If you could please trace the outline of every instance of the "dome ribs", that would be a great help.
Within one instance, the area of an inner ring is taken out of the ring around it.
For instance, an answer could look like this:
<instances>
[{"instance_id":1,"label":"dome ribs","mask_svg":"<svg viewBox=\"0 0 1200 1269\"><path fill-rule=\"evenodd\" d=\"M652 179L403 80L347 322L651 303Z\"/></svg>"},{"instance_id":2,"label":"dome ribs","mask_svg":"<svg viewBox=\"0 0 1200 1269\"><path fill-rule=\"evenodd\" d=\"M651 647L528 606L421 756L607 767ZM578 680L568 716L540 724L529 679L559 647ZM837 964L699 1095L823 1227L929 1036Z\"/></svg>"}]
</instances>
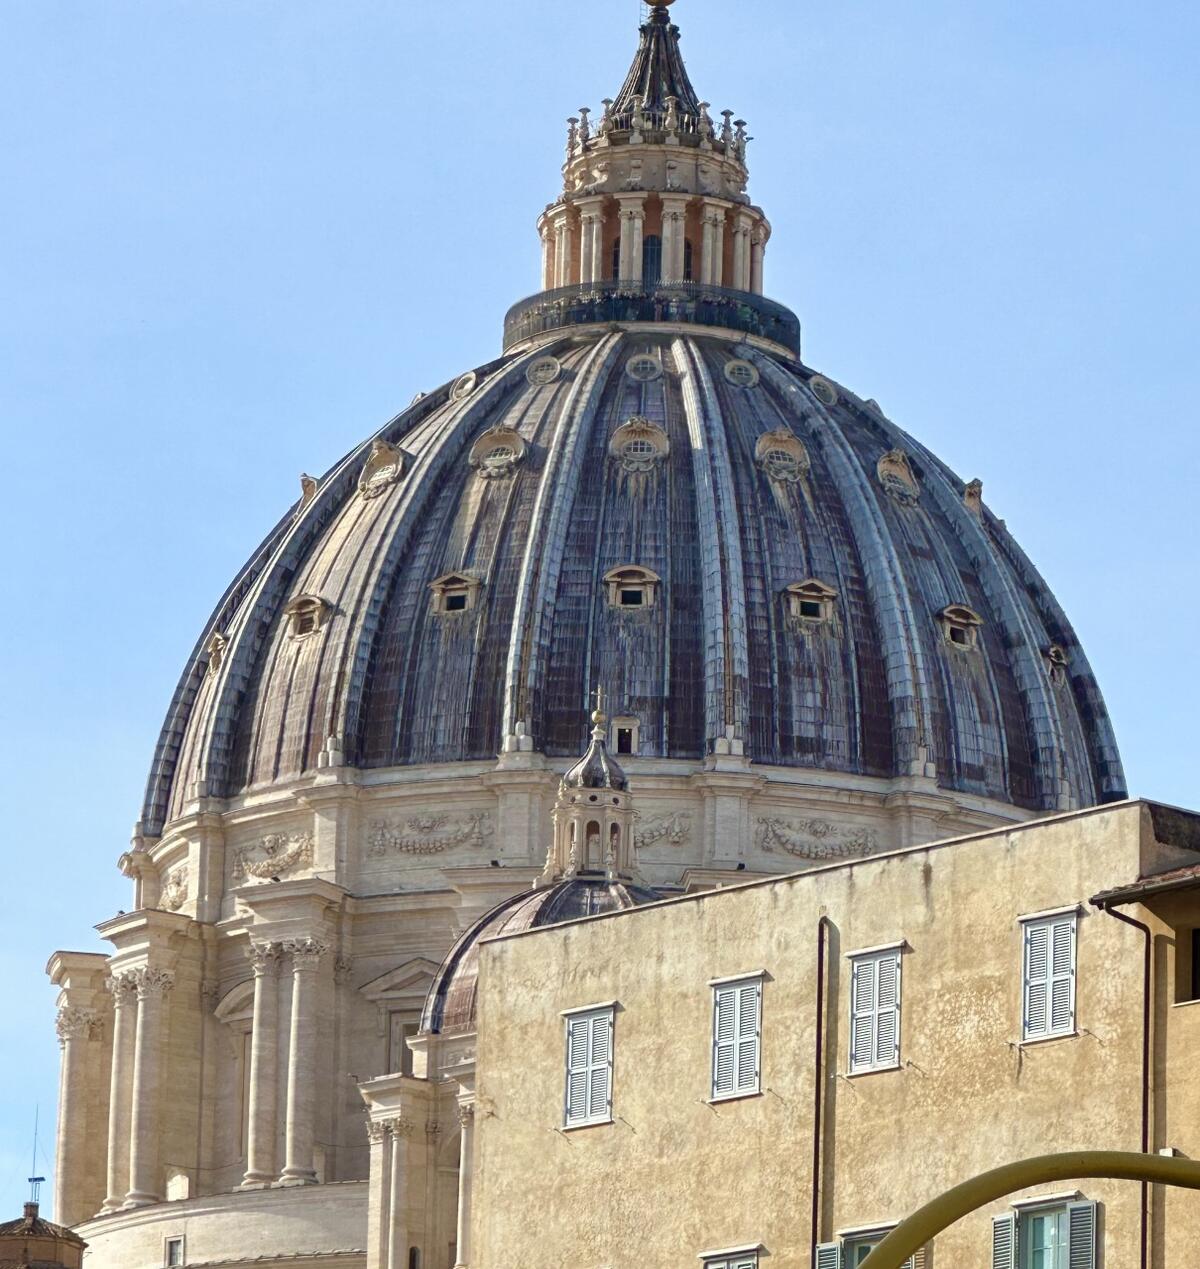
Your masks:
<instances>
[{"instance_id":1,"label":"dome ribs","mask_svg":"<svg viewBox=\"0 0 1200 1269\"><path fill-rule=\"evenodd\" d=\"M345 738L347 760L356 762L364 720L364 702L374 653L395 577L434 500L438 497L451 464L464 461L467 450L492 413L521 382L533 354L524 354L482 368L478 387L460 402L450 402L450 411L442 426L417 455L398 490L384 497L388 505L387 529L379 537L368 568L358 582L358 606L350 618L341 653L346 681L332 730Z\"/></svg>"},{"instance_id":2,"label":"dome ribs","mask_svg":"<svg viewBox=\"0 0 1200 1269\"><path fill-rule=\"evenodd\" d=\"M592 348L577 372L551 439L530 522L529 535L521 568L505 672L503 737L515 734L518 722L534 728L535 745L539 739L538 728L542 723L540 698L553 623L553 614L570 515L582 474L582 455L605 383L624 337L610 333Z\"/></svg>"},{"instance_id":3,"label":"dome ribs","mask_svg":"<svg viewBox=\"0 0 1200 1269\"><path fill-rule=\"evenodd\" d=\"M894 441L920 457L925 468L923 489L952 527L971 566L986 603L986 610L999 629L985 632L985 646L1001 635L1005 646L1002 660L1015 680L1022 701L1023 723L1029 738L1018 733L1005 737L1031 760L1036 784L1035 805L1041 810L1069 810L1095 801L1087 761L1081 773L1089 780L1070 779L1059 757L1068 751L1064 722L1040 653L1052 641L1034 617L1013 582L1009 569L1002 566L986 529L965 504L953 479L926 449L882 417L878 422ZM1029 797L1020 797L1020 790L1010 789L1015 801L1028 805ZM1013 754L1005 754L1006 768L1012 773Z\"/></svg>"},{"instance_id":4,"label":"dome ribs","mask_svg":"<svg viewBox=\"0 0 1200 1269\"><path fill-rule=\"evenodd\" d=\"M679 338L673 343L673 354L683 376L682 395L696 473L696 488L703 594L706 751L713 752L717 741L726 738L744 740L748 730L749 652L747 634L745 581L740 525L726 432L711 377L694 340Z\"/></svg>"},{"instance_id":5,"label":"dome ribs","mask_svg":"<svg viewBox=\"0 0 1200 1269\"><path fill-rule=\"evenodd\" d=\"M804 398L813 433L819 437L826 462L843 501L870 599L878 616L891 716L896 775L924 775L931 767L930 743L932 691L924 651L916 635L919 625L896 546L874 490L856 452L832 413L805 385L801 388L792 375L769 361L764 375L781 395L790 391Z\"/></svg>"},{"instance_id":6,"label":"dome ribs","mask_svg":"<svg viewBox=\"0 0 1200 1269\"><path fill-rule=\"evenodd\" d=\"M478 369L457 400L445 386L392 420L379 435L408 456L404 480L367 499L358 492L370 441L336 465L306 504L289 512L227 592L182 678L160 738L141 827L146 837L195 809L195 801L296 781L327 761L329 735L339 736L336 759L359 769L474 763L438 778L478 777L499 752L578 753L581 704L597 682L607 687L613 713L636 719L636 753L696 771L710 754L746 757L770 784L808 786L814 779L782 768L856 776L906 816L905 797L944 798L966 818L1065 808L1124 796L1120 761L1093 674L1058 604L1008 533L947 468L871 406L772 351L714 334L628 329L573 333ZM434 578L461 572L480 582L469 608L445 618L429 590ZM487 473L468 457L483 436L505 430L522 451L514 467ZM810 577L832 592L829 626L803 621L787 590ZM653 604L614 609L607 579L621 568L644 569ZM951 648L940 615L956 603L981 614L977 648ZM329 605L327 625L297 639L282 610L305 594ZM613 437L636 415L648 419L656 456L614 447ZM797 465L777 469L760 441L779 433ZM661 376L627 367L635 353L662 360ZM760 378L724 374L729 360L751 361ZM525 377L528 365L554 355L558 372ZM218 630L226 640L209 668L209 639ZM880 456L896 448L908 456L879 467ZM891 496L884 481L916 484Z\"/></svg>"}]
</instances>

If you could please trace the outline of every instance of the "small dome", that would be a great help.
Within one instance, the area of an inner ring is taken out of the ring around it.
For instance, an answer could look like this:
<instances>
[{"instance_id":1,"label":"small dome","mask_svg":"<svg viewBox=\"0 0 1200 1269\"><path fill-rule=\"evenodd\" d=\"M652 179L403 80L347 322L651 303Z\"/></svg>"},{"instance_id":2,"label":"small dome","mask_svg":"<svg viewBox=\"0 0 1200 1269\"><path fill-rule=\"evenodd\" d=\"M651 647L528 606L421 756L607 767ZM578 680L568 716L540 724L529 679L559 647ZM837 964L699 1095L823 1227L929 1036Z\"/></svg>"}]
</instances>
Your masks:
<instances>
[{"instance_id":1,"label":"small dome","mask_svg":"<svg viewBox=\"0 0 1200 1269\"><path fill-rule=\"evenodd\" d=\"M564 789L605 789L623 791L628 790L628 778L622 767L609 752L604 737L604 724L607 720L599 709L592 715L594 724L591 742L583 757L563 775L561 784Z\"/></svg>"},{"instance_id":2,"label":"small dome","mask_svg":"<svg viewBox=\"0 0 1200 1269\"><path fill-rule=\"evenodd\" d=\"M578 875L542 889L523 892L501 902L462 934L446 957L429 990L422 1013L421 1026L422 1034L449 1034L471 1030L475 1027L479 948L481 940L599 914L623 910L658 901L662 896L649 888L619 881L608 881L602 873Z\"/></svg>"}]
</instances>

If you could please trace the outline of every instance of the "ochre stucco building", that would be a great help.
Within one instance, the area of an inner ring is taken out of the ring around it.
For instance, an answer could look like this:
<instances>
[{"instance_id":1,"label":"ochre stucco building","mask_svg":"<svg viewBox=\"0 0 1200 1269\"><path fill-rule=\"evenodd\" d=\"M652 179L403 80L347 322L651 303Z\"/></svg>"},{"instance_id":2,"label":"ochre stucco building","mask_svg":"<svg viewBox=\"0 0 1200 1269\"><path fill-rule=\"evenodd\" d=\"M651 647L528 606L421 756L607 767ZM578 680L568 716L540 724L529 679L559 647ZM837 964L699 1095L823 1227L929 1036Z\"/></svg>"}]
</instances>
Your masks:
<instances>
[{"instance_id":1,"label":"ochre stucco building","mask_svg":"<svg viewBox=\"0 0 1200 1269\"><path fill-rule=\"evenodd\" d=\"M809 1263L804 1140L821 1135L819 1254L848 1223L894 1220L926 1185L1018 1143L1026 1120L1047 1140L1048 1069L1075 1078L1090 1060L1112 1075L1086 1091L1104 1138L1136 1136L1137 941L1089 899L1186 859L1187 842L1145 828L1150 810L1131 805L1099 687L1062 608L981 494L856 393L803 363L798 319L764 294L770 221L748 196L747 124L701 100L689 80L668 6L652 7L621 92L570 120L562 189L540 218L542 290L507 314L502 353L417 399L300 494L231 584L189 655L162 729L132 847L121 859L133 902L97 927L110 950L54 954L63 1057L56 1190L58 1216L87 1239L87 1269L154 1269L165 1263L376 1269L657 1264ZM1083 904L1076 921L1037 926L1030 954L1059 966L1032 984L1056 1043L1013 1031L1012 950L1032 911ZM887 943L859 978L861 1047L891 1061L897 987L904 989L901 1071L846 1074L844 952ZM1074 1256L1093 1218L1091 1250L1129 1245L1127 1195L1067 1212ZM694 1052L710 1005L720 1026L720 1106L706 1106ZM923 1144L898 1181L876 1161L899 1153L871 1127L894 1113ZM968 979L997 1011L970 1027L950 1003L955 955ZM815 1087L815 1033L827 1033L828 1115L817 1135L802 1097ZM830 998L814 1021L813 940L825 908ZM1102 951L1115 959L1107 990L1081 968ZM947 1105L970 1133L935 1149ZM1008 1081L1003 1122L984 1114L993 1081ZM708 978L764 972L708 1001ZM625 1055L638 1049L656 1085L631 1080ZM1059 1219L1042 1216L1035 1235L1053 1255ZM915 1017L935 1017L942 1049L930 1050ZM1029 865L991 878L988 852ZM615 1015L559 1013L611 997ZM672 1074L673 1026L690 1055ZM721 1180L712 1153L740 1160ZM1085 1130L1056 1111L1066 1140Z\"/></svg>"}]
</instances>

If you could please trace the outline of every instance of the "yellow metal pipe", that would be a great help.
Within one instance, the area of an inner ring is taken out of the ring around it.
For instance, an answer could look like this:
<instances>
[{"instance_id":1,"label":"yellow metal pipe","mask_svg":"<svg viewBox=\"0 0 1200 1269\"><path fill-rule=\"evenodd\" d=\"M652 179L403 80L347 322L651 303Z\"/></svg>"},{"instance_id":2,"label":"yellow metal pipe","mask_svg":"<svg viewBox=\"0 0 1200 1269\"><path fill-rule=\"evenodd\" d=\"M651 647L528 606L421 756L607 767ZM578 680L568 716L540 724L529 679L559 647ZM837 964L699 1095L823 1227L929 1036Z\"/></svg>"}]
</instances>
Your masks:
<instances>
[{"instance_id":1,"label":"yellow metal pipe","mask_svg":"<svg viewBox=\"0 0 1200 1269\"><path fill-rule=\"evenodd\" d=\"M982 1174L950 1189L916 1211L892 1231L867 1257L860 1269L901 1269L907 1259L963 1216L1021 1189L1054 1181L1090 1178L1133 1180L1200 1190L1200 1163L1190 1160L1131 1152L1085 1151L1040 1156L1009 1164Z\"/></svg>"}]
</instances>

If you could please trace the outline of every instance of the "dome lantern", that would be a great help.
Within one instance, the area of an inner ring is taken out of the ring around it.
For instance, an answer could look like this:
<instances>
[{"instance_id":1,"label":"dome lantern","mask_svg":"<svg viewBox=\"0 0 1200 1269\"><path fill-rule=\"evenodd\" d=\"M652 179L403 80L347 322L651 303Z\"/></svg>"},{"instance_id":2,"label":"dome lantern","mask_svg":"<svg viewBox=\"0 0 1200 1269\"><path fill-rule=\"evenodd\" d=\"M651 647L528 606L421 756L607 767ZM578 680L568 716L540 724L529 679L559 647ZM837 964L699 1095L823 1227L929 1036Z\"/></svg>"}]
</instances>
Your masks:
<instances>
[{"instance_id":1,"label":"dome lantern","mask_svg":"<svg viewBox=\"0 0 1200 1269\"><path fill-rule=\"evenodd\" d=\"M542 247L542 292L510 309L505 328L506 349L534 335L566 326L609 321L683 321L733 329L799 353L799 322L788 310L763 298L765 249L772 231L768 219L748 197L747 124L730 109L720 111L718 124L690 81L680 48L680 33L665 4L657 4L641 28L639 46L618 96L604 99L598 118L585 106L569 119L562 193L537 221Z\"/></svg>"},{"instance_id":2,"label":"dome lantern","mask_svg":"<svg viewBox=\"0 0 1200 1269\"><path fill-rule=\"evenodd\" d=\"M563 775L553 811L554 835L540 882L543 886L561 879L602 872L608 881L634 877L632 825L633 812L625 771L607 749L603 688L597 688L590 744L584 756Z\"/></svg>"}]
</instances>

